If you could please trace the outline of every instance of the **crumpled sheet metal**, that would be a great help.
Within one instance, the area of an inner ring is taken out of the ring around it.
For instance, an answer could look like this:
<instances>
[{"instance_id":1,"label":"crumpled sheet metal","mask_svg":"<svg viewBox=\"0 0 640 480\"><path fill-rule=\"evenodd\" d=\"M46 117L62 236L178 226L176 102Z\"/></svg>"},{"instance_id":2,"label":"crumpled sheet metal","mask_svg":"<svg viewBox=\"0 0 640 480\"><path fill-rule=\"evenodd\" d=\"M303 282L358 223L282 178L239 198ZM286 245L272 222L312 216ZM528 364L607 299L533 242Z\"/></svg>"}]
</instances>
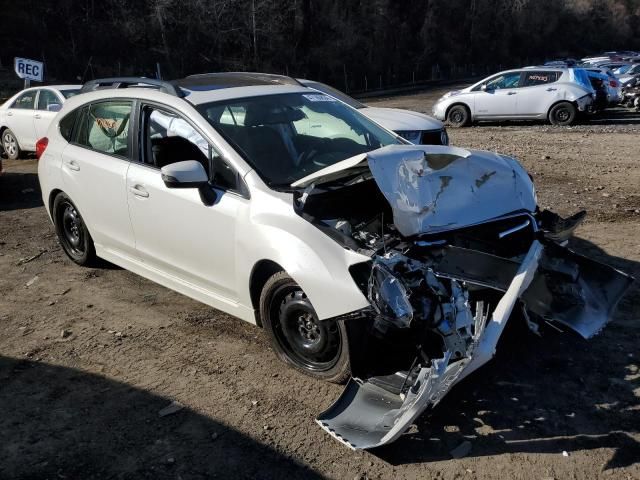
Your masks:
<instances>
[{"instance_id":1,"label":"crumpled sheet metal","mask_svg":"<svg viewBox=\"0 0 640 480\"><path fill-rule=\"evenodd\" d=\"M536 272L543 249L541 242L535 240L508 288L496 307L489 322L484 326L484 330L470 348L463 359L450 363L450 353L439 360L435 360L430 368L422 368L414 385L420 385L416 393L410 389L405 398L390 393L370 383L352 379L339 399L327 410L318 416L317 423L331 435L352 449L368 449L378 447L396 440L415 420L427 407L436 405L457 382L488 361L493 357L499 339L519 297L529 286Z\"/></svg>"},{"instance_id":2,"label":"crumpled sheet metal","mask_svg":"<svg viewBox=\"0 0 640 480\"><path fill-rule=\"evenodd\" d=\"M472 225L516 211L534 212L536 207L535 191L530 178L518 162L513 159L489 152L473 151L452 147L392 145L370 152L367 156L369 167L378 186L390 204L393 211L395 225L404 236L448 230Z\"/></svg>"},{"instance_id":3,"label":"crumpled sheet metal","mask_svg":"<svg viewBox=\"0 0 640 480\"><path fill-rule=\"evenodd\" d=\"M589 338L599 332L610 319L617 304L632 283L633 278L613 268L577 254L566 248L553 244L544 245L535 239L519 267L514 261L475 251L458 248L451 248L452 258L442 262L436 267L439 274L473 282L485 278L486 285L505 292L479 336L474 335L474 341L463 359L450 363L450 356L434 361L432 368L423 368L419 374L420 386L416 392L409 391L404 399L368 382L352 379L339 399L316 419L320 426L337 439L353 449L368 449L384 445L397 439L426 408L435 406L449 391L452 386L489 361L495 354L497 343L518 300L522 300L527 310L543 318L564 324L585 338Z\"/></svg>"}]
</instances>

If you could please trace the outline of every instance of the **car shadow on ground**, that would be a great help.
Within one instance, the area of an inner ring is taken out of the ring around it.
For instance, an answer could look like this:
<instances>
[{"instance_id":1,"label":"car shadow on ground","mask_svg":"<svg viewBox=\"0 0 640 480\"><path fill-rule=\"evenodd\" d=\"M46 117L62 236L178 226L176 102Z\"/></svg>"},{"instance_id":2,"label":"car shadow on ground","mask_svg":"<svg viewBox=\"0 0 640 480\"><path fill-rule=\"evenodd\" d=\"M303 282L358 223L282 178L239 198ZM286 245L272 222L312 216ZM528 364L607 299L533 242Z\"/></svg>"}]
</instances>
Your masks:
<instances>
[{"instance_id":1,"label":"car shadow on ground","mask_svg":"<svg viewBox=\"0 0 640 480\"><path fill-rule=\"evenodd\" d=\"M109 478L197 479L212 478L324 478L313 470L237 431L217 421L186 408L171 415L160 417L158 412L171 402L167 399L104 377L72 369L25 359L0 357L0 458L0 478L66 478L70 479Z\"/></svg>"},{"instance_id":2,"label":"car shadow on ground","mask_svg":"<svg viewBox=\"0 0 640 480\"><path fill-rule=\"evenodd\" d=\"M637 346L640 330L638 307L640 303L640 288L634 283L620 303L613 320L601 334L587 341L569 331L561 333L547 325L541 338L533 335L517 317L513 317L500 341L495 358L456 387L436 408L422 416L411 430L394 443L370 452L393 465L409 464L452 459L451 451L466 441L470 442L469 457L522 453L568 455L581 451L604 448L613 449L612 457L603 465L593 465L600 470L627 467L640 461L640 425L637 421L637 413L640 406L640 353ZM570 246L576 251L638 277L640 273L640 263L608 255L594 244L576 237Z\"/></svg>"},{"instance_id":3,"label":"car shadow on ground","mask_svg":"<svg viewBox=\"0 0 640 480\"><path fill-rule=\"evenodd\" d=\"M33 173L20 173L7 171L0 175L0 211L9 211L13 210L34 208L43 206L37 174Z\"/></svg>"}]
</instances>

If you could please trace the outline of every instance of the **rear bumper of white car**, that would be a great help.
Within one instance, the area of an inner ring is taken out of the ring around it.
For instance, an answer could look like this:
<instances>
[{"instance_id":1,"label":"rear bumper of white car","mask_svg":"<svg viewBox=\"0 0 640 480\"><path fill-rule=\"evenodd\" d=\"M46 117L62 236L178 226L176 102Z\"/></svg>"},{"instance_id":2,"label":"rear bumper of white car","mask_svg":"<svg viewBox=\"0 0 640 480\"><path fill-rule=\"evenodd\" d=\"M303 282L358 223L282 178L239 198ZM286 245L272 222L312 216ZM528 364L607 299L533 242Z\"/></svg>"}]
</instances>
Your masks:
<instances>
[{"instance_id":1,"label":"rear bumper of white car","mask_svg":"<svg viewBox=\"0 0 640 480\"><path fill-rule=\"evenodd\" d=\"M594 98L592 94L587 94L582 97L578 98L575 103L579 111L583 112L588 110L589 106L593 104L594 100Z\"/></svg>"}]
</instances>

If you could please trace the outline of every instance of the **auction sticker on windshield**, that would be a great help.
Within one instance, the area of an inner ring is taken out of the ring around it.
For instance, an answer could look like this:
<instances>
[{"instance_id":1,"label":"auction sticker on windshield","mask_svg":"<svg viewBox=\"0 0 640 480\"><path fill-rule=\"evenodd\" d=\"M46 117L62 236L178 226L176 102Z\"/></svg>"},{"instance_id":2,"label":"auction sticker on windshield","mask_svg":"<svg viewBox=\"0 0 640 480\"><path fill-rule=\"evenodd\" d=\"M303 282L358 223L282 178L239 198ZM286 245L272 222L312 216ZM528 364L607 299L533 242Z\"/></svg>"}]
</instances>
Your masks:
<instances>
[{"instance_id":1,"label":"auction sticker on windshield","mask_svg":"<svg viewBox=\"0 0 640 480\"><path fill-rule=\"evenodd\" d=\"M334 98L327 95L321 94L304 94L303 96L308 100L312 102L335 102L338 101Z\"/></svg>"}]
</instances>

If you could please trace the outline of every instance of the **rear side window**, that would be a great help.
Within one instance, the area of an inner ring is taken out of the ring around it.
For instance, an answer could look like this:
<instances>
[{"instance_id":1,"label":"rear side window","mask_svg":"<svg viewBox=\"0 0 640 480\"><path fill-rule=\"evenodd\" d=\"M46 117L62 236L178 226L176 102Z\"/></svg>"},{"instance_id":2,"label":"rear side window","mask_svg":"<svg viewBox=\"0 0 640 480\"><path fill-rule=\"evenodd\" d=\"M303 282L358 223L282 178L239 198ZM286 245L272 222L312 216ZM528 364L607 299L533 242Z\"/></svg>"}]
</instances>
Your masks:
<instances>
[{"instance_id":1,"label":"rear side window","mask_svg":"<svg viewBox=\"0 0 640 480\"><path fill-rule=\"evenodd\" d=\"M555 82L560 78L562 72L556 71L527 71L524 75L524 86L533 86L547 84Z\"/></svg>"},{"instance_id":2,"label":"rear side window","mask_svg":"<svg viewBox=\"0 0 640 480\"><path fill-rule=\"evenodd\" d=\"M33 90L24 93L17 98L11 106L10 108L19 109L33 109L35 105L35 99L37 90Z\"/></svg>"},{"instance_id":3,"label":"rear side window","mask_svg":"<svg viewBox=\"0 0 640 480\"><path fill-rule=\"evenodd\" d=\"M40 110L48 111L50 105L62 105L60 100L55 93L49 90L41 89L39 94L37 106L37 109Z\"/></svg>"},{"instance_id":4,"label":"rear side window","mask_svg":"<svg viewBox=\"0 0 640 480\"><path fill-rule=\"evenodd\" d=\"M129 122L132 109L132 101L108 101L93 104L83 108L79 118L77 128L76 143L102 153L111 154L127 157L129 153Z\"/></svg>"},{"instance_id":5,"label":"rear side window","mask_svg":"<svg viewBox=\"0 0 640 480\"><path fill-rule=\"evenodd\" d=\"M68 141L68 142L72 141L74 128L78 116L81 109L76 109L63 117L59 123L59 128L60 132L64 139Z\"/></svg>"}]
</instances>

